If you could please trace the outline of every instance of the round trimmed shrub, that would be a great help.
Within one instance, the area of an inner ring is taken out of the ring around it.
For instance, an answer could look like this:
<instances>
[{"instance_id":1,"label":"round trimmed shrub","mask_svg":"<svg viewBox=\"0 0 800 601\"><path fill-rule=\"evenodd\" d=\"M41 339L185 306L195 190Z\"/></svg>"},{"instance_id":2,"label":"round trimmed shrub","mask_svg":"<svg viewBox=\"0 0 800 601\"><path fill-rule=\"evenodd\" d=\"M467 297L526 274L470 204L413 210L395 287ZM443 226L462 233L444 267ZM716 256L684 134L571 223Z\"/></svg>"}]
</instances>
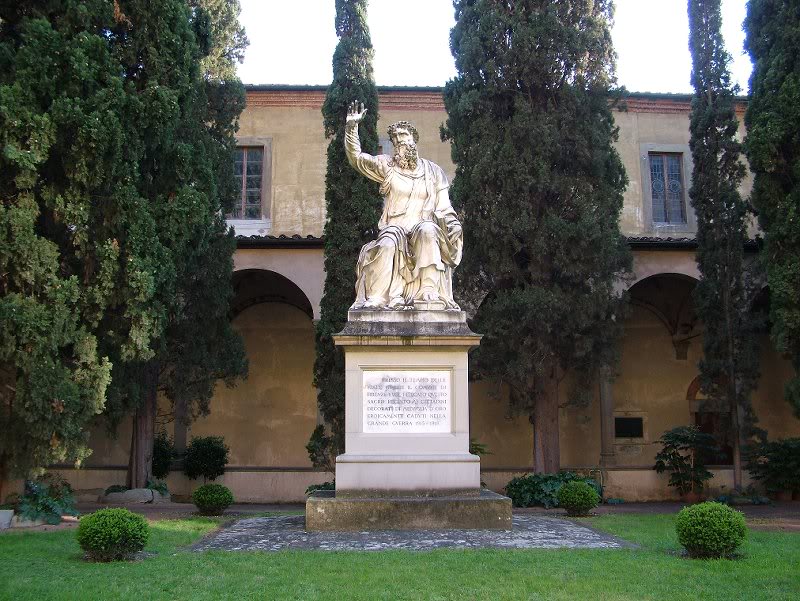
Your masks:
<instances>
[{"instance_id":1,"label":"round trimmed shrub","mask_svg":"<svg viewBox=\"0 0 800 601\"><path fill-rule=\"evenodd\" d=\"M558 502L560 507L566 509L567 515L574 516L583 516L588 515L589 510L596 508L600 501L600 498L594 487L583 481L573 481L563 484L558 492Z\"/></svg>"},{"instance_id":2,"label":"round trimmed shrub","mask_svg":"<svg viewBox=\"0 0 800 601\"><path fill-rule=\"evenodd\" d=\"M202 515L220 515L235 501L231 492L226 486L218 484L206 484L197 488L192 495L192 500Z\"/></svg>"},{"instance_id":3,"label":"round trimmed shrub","mask_svg":"<svg viewBox=\"0 0 800 601\"><path fill-rule=\"evenodd\" d=\"M77 530L77 540L89 560L105 562L128 559L138 552L144 549L149 537L149 526L144 518L126 509L116 508L112 509L102 509L81 518Z\"/></svg>"},{"instance_id":4,"label":"round trimmed shrub","mask_svg":"<svg viewBox=\"0 0 800 601\"><path fill-rule=\"evenodd\" d=\"M676 523L676 531L679 543L685 548L691 558L716 558L730 556L742 543L745 539L747 531L744 515L740 512L732 509L725 504L714 502L706 502L686 507L679 512Z\"/></svg>"},{"instance_id":5,"label":"round trimmed shrub","mask_svg":"<svg viewBox=\"0 0 800 601\"><path fill-rule=\"evenodd\" d=\"M223 436L208 436L206 437L193 437L188 445L184 459L184 472L189 479L204 478L204 483L208 480L214 480L224 474L229 458L229 447L225 444Z\"/></svg>"}]
</instances>

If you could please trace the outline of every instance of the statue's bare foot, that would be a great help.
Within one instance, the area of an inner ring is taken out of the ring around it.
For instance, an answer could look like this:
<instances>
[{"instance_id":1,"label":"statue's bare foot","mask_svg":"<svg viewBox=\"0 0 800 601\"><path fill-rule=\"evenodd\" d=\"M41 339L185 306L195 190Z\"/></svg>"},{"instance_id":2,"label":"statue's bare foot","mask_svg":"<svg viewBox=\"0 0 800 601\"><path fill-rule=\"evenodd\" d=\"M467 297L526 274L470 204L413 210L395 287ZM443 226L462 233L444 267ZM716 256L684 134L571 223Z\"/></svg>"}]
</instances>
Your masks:
<instances>
[{"instance_id":1,"label":"statue's bare foot","mask_svg":"<svg viewBox=\"0 0 800 601\"><path fill-rule=\"evenodd\" d=\"M401 296L392 298L386 306L387 309L397 310L398 309L404 309L406 305L405 299Z\"/></svg>"},{"instance_id":2,"label":"statue's bare foot","mask_svg":"<svg viewBox=\"0 0 800 601\"><path fill-rule=\"evenodd\" d=\"M415 299L416 300L424 302L435 302L440 300L440 296L437 291L433 288L429 287L425 287L418 293Z\"/></svg>"},{"instance_id":3,"label":"statue's bare foot","mask_svg":"<svg viewBox=\"0 0 800 601\"><path fill-rule=\"evenodd\" d=\"M368 299L363 305L363 309L367 310L371 310L380 309L384 308L384 304L380 300Z\"/></svg>"}]
</instances>

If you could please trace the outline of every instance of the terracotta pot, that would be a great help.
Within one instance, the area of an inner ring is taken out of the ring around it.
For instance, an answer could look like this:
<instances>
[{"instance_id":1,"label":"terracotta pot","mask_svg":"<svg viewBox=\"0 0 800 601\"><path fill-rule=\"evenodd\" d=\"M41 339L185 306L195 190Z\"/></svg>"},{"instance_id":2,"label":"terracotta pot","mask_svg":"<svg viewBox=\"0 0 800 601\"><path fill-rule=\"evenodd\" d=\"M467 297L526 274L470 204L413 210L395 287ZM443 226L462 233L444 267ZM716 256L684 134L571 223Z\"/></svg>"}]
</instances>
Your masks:
<instances>
[{"instance_id":1,"label":"terracotta pot","mask_svg":"<svg viewBox=\"0 0 800 601\"><path fill-rule=\"evenodd\" d=\"M769 496L774 500L780 502L786 502L792 500L792 491L788 490L779 491L773 492Z\"/></svg>"},{"instance_id":2,"label":"terracotta pot","mask_svg":"<svg viewBox=\"0 0 800 601\"><path fill-rule=\"evenodd\" d=\"M691 491L681 495L681 501L688 504L696 504L702 500L700 493L696 491Z\"/></svg>"}]
</instances>

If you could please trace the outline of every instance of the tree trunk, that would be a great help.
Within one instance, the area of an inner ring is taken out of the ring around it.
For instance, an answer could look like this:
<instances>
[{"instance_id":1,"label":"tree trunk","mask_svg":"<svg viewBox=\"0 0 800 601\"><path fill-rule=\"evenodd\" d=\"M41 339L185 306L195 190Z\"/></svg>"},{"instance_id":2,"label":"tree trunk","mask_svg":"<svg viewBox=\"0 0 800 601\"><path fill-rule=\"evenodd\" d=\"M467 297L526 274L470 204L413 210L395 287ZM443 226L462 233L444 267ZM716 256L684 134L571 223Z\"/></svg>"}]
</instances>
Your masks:
<instances>
[{"instance_id":1,"label":"tree trunk","mask_svg":"<svg viewBox=\"0 0 800 601\"><path fill-rule=\"evenodd\" d=\"M542 391L536 400L535 412L532 417L534 438L534 473L557 473L560 468L559 413L559 404L557 368L553 367L545 372L550 375L546 380Z\"/></svg>"},{"instance_id":2,"label":"tree trunk","mask_svg":"<svg viewBox=\"0 0 800 601\"><path fill-rule=\"evenodd\" d=\"M152 477L152 469L153 447L157 406L157 400L159 365L154 361L146 364L143 375L143 387L144 391L142 403L134 415L133 420L132 436L127 482L128 488L144 488Z\"/></svg>"}]
</instances>

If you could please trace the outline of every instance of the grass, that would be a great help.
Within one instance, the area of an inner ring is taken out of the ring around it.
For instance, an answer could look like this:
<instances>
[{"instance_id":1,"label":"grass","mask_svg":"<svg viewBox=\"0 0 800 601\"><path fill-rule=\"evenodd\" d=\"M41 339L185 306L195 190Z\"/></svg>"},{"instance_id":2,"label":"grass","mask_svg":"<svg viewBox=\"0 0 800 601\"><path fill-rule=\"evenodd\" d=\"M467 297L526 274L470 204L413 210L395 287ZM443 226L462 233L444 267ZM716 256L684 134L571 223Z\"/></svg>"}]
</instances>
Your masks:
<instances>
[{"instance_id":1,"label":"grass","mask_svg":"<svg viewBox=\"0 0 800 601\"><path fill-rule=\"evenodd\" d=\"M800 598L800 534L751 531L740 560L690 560L682 558L674 536L674 515L609 515L581 521L641 545L638 549L606 550L439 550L428 552L215 552L193 553L182 549L218 526L219 520L198 518L152 522L151 540L146 550L158 555L138 562L100 564L84 563L73 530L44 533L11 533L0 536L0 599L14 601L56 599L356 599L515 599L692 600L783 600Z\"/></svg>"}]
</instances>

